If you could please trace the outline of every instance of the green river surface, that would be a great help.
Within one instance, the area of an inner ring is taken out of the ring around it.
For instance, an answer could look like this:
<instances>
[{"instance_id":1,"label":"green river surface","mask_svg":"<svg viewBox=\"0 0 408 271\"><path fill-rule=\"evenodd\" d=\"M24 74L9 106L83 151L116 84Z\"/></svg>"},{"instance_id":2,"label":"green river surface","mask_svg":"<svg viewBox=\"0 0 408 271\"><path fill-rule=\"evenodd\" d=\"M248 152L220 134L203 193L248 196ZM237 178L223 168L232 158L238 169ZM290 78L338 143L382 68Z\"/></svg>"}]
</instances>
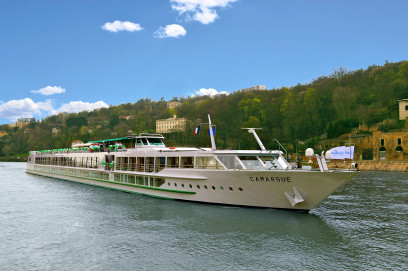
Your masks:
<instances>
[{"instance_id":1,"label":"green river surface","mask_svg":"<svg viewBox=\"0 0 408 271\"><path fill-rule=\"evenodd\" d=\"M0 167L0 270L408 270L408 173L382 172L363 172L347 185L333 194L320 205L309 213L280 210L218 206L158 199L49 178L25 174L26 163L1 162Z\"/></svg>"}]
</instances>

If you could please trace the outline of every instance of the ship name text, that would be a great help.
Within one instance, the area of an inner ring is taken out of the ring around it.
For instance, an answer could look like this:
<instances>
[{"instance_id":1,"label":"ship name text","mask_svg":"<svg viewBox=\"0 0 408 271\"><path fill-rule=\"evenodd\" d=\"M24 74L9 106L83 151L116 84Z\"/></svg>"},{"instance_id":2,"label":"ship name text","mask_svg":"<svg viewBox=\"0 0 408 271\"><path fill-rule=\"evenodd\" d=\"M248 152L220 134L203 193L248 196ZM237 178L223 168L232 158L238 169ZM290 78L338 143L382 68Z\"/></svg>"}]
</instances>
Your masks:
<instances>
[{"instance_id":1,"label":"ship name text","mask_svg":"<svg viewBox=\"0 0 408 271\"><path fill-rule=\"evenodd\" d=\"M249 176L250 181L255 182L292 182L291 177L260 177L256 176L256 177L251 176L250 178Z\"/></svg>"}]
</instances>

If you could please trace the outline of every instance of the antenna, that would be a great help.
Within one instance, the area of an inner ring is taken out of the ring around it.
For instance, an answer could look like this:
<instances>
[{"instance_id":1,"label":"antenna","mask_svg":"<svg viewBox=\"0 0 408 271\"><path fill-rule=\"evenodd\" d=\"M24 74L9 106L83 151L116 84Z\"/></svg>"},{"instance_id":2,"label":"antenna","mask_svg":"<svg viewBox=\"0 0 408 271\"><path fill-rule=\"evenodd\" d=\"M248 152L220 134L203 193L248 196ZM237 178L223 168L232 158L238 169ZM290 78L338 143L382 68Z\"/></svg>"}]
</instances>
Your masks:
<instances>
[{"instance_id":1,"label":"antenna","mask_svg":"<svg viewBox=\"0 0 408 271\"><path fill-rule=\"evenodd\" d=\"M250 134L251 132L254 136L262 151L267 151L265 147L260 139L257 134L255 130L258 129L262 130L261 129L263 128L240 128L243 129L247 129Z\"/></svg>"}]
</instances>

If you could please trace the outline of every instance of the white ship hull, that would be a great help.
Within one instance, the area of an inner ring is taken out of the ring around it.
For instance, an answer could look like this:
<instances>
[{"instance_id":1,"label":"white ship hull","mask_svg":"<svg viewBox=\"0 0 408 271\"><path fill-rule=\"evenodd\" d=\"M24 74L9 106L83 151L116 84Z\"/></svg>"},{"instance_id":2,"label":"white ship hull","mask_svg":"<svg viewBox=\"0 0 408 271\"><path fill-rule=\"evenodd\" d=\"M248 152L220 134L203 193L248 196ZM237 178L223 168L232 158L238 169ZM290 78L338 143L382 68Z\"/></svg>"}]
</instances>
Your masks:
<instances>
[{"instance_id":1,"label":"white ship hull","mask_svg":"<svg viewBox=\"0 0 408 271\"><path fill-rule=\"evenodd\" d=\"M157 173L145 173L130 171L108 171L96 169L83 169L43 165L39 166L29 164L27 168L28 173L102 187L160 198L207 203L243 206L300 210L308 211L315 207L328 196L336 190L350 181L358 172L354 171L330 171L326 172L316 171L288 170L266 170L262 171L244 170L235 171L231 170L175 169L167 168ZM115 175L130 176L145 176L154 178L159 177L166 181L159 187L132 184L115 180ZM104 180L92 177L98 172L107 173L109 177ZM74 176L70 170L75 172L75 175L79 174L82 176Z\"/></svg>"},{"instance_id":2,"label":"white ship hull","mask_svg":"<svg viewBox=\"0 0 408 271\"><path fill-rule=\"evenodd\" d=\"M209 117L212 148L167 148L162 141L163 136L155 134L144 134L124 138L93 141L71 149L62 149L30 152L26 172L34 174L124 191L162 198L196 202L242 206L302 210L311 210L337 189L350 181L358 172L354 170L329 170L323 157L316 155L320 170L293 169L283 156L281 151L267 151L253 128L249 128L262 150L216 150ZM122 143L116 140L123 141L129 149L123 147Z\"/></svg>"}]
</instances>

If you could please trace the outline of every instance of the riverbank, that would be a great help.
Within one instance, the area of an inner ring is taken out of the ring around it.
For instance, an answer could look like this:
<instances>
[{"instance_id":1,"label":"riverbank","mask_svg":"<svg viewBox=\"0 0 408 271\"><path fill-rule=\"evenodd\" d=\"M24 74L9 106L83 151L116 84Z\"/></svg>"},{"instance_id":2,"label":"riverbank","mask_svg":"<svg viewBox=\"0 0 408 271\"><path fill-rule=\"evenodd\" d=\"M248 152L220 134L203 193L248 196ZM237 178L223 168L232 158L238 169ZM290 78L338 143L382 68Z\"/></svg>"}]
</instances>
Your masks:
<instances>
[{"instance_id":1,"label":"riverbank","mask_svg":"<svg viewBox=\"0 0 408 271\"><path fill-rule=\"evenodd\" d=\"M403 172L408 171L408 161L353 161L358 164L358 169L362 171L396 171ZM329 168L336 168L345 169L350 168L350 162L340 161L331 161L327 163Z\"/></svg>"},{"instance_id":2,"label":"riverbank","mask_svg":"<svg viewBox=\"0 0 408 271\"><path fill-rule=\"evenodd\" d=\"M29 157L0 157L0 162L26 162L28 158Z\"/></svg>"}]
</instances>

